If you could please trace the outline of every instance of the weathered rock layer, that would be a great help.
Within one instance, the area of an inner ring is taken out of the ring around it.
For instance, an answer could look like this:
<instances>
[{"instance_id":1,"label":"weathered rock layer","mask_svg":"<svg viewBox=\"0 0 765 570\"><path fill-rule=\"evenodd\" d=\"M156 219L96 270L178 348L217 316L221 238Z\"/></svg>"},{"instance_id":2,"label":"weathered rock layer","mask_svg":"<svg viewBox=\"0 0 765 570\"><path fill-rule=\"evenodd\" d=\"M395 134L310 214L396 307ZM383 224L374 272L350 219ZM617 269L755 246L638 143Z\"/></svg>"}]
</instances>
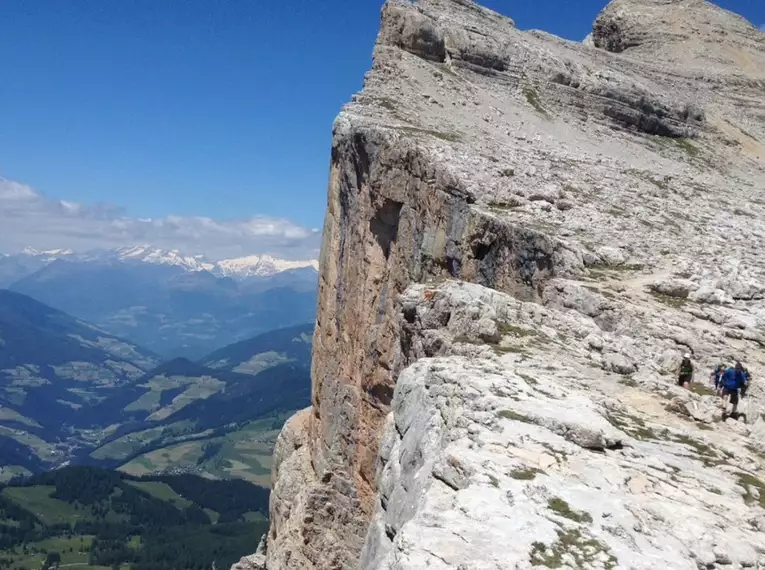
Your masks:
<instances>
[{"instance_id":1,"label":"weathered rock layer","mask_svg":"<svg viewBox=\"0 0 765 570\"><path fill-rule=\"evenodd\" d=\"M614 0L597 19L589 40L577 45L537 31L518 31L512 21L466 0L387 1L372 66L363 89L335 122L312 372L312 406L286 424L275 453L270 533L260 558L269 570L380 568L641 568L752 567L765 555L761 451L760 387L753 387L747 422L722 422L713 397L688 394L671 385L680 353L692 351L706 384L706 368L722 358L745 358L756 379L765 368L761 347L765 344L765 172L765 36L739 17L701 0Z\"/></svg>"}]
</instances>

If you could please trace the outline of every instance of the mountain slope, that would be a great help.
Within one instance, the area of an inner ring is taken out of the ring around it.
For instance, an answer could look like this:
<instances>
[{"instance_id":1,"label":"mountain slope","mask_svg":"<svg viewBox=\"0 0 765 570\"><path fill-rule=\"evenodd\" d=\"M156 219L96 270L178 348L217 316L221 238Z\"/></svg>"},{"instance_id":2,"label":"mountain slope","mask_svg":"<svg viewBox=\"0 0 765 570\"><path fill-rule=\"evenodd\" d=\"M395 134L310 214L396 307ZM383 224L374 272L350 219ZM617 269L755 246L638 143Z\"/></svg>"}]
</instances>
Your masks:
<instances>
[{"instance_id":1,"label":"mountain slope","mask_svg":"<svg viewBox=\"0 0 765 570\"><path fill-rule=\"evenodd\" d=\"M161 303L163 299L162 292L167 283L184 273L181 269L165 266L83 263L61 260L55 260L38 271L16 282L11 286L11 290L25 294L61 310L93 322L92 316L115 313L125 308L137 306L152 306Z\"/></svg>"},{"instance_id":2,"label":"mountain slope","mask_svg":"<svg viewBox=\"0 0 765 570\"><path fill-rule=\"evenodd\" d=\"M158 367L114 394L82 412L76 420L76 425L83 428L94 428L112 423L153 427L170 425L180 421L185 421L199 431L250 420L279 411L296 409L307 402L309 385L308 366L303 362L292 361L272 363L248 374L213 369L179 358ZM123 427L118 433L125 432Z\"/></svg>"},{"instance_id":3,"label":"mountain slope","mask_svg":"<svg viewBox=\"0 0 765 570\"><path fill-rule=\"evenodd\" d=\"M158 365L154 355L21 294L0 290L0 465L4 466L0 481L25 470L33 472L74 460L116 467L140 455L183 442L199 449L208 443L218 446L222 437L238 441L233 433L252 434L259 439L256 445L243 441L222 451L230 458L237 457L238 476L252 473L249 479L268 484L260 478L263 463L267 463L277 430L287 414L308 404L310 380L310 348L312 324L274 331L222 350L198 363L180 358ZM213 474L226 474L228 464L208 448L205 461L175 462L174 469L206 469Z\"/></svg>"},{"instance_id":4,"label":"mountain slope","mask_svg":"<svg viewBox=\"0 0 765 570\"><path fill-rule=\"evenodd\" d=\"M209 476L240 477L264 485L269 485L270 457L278 430L289 413L308 404L310 388L310 350L313 325L302 325L270 332L220 350L195 363L185 359L178 359L162 364L119 392L97 404L82 415L81 429L117 422L119 426L94 449L86 449L79 459L113 467L122 465L125 471L138 475L168 471L189 471Z\"/></svg>"},{"instance_id":5,"label":"mountain slope","mask_svg":"<svg viewBox=\"0 0 765 570\"><path fill-rule=\"evenodd\" d=\"M15 282L37 271L46 265L46 261L40 258L34 256L20 255L9 256L0 254L0 289L6 288Z\"/></svg>"},{"instance_id":6,"label":"mountain slope","mask_svg":"<svg viewBox=\"0 0 765 570\"><path fill-rule=\"evenodd\" d=\"M73 422L78 410L144 374L145 370L155 365L157 360L155 355L30 298L7 290L0 290L0 413L0 426L25 425L28 430L34 433L60 434L65 424Z\"/></svg>"},{"instance_id":7,"label":"mountain slope","mask_svg":"<svg viewBox=\"0 0 765 570\"><path fill-rule=\"evenodd\" d=\"M6 369L29 364L37 366L55 366L79 360L101 364L116 360L134 364L144 369L156 364L156 355L108 334L61 311L54 309L27 296L6 290L0 290L0 341L3 349L0 353L0 368Z\"/></svg>"},{"instance_id":8,"label":"mountain slope","mask_svg":"<svg viewBox=\"0 0 765 570\"><path fill-rule=\"evenodd\" d=\"M287 362L297 362L304 367L310 365L311 351L311 346L314 324L310 323L272 331L238 343L233 344L213 352L200 361L204 366L218 370L251 374L256 374L262 370L275 364Z\"/></svg>"},{"instance_id":9,"label":"mountain slope","mask_svg":"<svg viewBox=\"0 0 765 570\"><path fill-rule=\"evenodd\" d=\"M308 367L294 363L285 363L270 367L253 376L225 373L226 383L225 389L208 398L200 398L186 406L170 412L163 422L194 421L197 429L213 429L244 422L260 417L301 408L309 403L310 389L310 377Z\"/></svg>"}]
</instances>

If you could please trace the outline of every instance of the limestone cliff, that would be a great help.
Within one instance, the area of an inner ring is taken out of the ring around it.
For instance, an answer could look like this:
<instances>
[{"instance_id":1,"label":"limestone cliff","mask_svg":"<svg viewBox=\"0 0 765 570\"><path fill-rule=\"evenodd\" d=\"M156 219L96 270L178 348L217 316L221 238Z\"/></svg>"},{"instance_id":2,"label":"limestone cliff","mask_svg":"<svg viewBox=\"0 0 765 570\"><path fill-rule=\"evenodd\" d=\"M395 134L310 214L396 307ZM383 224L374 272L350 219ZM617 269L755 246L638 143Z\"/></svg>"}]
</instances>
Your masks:
<instances>
[{"instance_id":1,"label":"limestone cliff","mask_svg":"<svg viewBox=\"0 0 765 570\"><path fill-rule=\"evenodd\" d=\"M339 113L334 130L312 373L312 406L286 424L275 452L270 532L257 562L270 570L305 569L674 568L765 567L765 422L762 418L765 330L765 36L743 19L702 0L614 0L597 19L587 40L581 45L537 31L519 31L510 20L467 0L389 0L383 8L381 29L364 89ZM744 421L723 420L708 389L708 373L717 361L744 359L755 378ZM673 385L680 354L692 351L698 369L695 394Z\"/></svg>"}]
</instances>

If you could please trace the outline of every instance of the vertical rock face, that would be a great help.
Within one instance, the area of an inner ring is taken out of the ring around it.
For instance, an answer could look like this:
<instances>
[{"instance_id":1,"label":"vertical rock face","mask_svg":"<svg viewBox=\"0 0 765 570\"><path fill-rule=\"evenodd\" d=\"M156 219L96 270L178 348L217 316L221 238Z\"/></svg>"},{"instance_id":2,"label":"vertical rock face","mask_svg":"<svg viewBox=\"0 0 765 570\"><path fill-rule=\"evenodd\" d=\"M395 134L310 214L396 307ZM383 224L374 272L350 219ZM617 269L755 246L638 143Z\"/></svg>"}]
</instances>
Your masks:
<instances>
[{"instance_id":1,"label":"vertical rock face","mask_svg":"<svg viewBox=\"0 0 765 570\"><path fill-rule=\"evenodd\" d=\"M335 121L312 372L312 406L286 424L275 451L270 530L263 553L268 569L563 567L658 568L651 560L674 560L672 568L757 560L754 550L685 545L669 558L670 547L634 535L634 528L661 528L643 500L611 508L603 504L628 492L662 488L655 478L637 476L652 454L662 454L665 469L691 470L689 490L711 479L728 477L718 490L735 507L729 521L716 520L706 494L683 511L713 524L765 524L743 499L759 495L756 435L746 424L711 424L710 433L747 430L735 447L712 452L716 461L729 456L728 471L748 474L741 498L733 475L716 475L709 454L702 470L673 459L694 424L680 417L714 421L714 402L672 388L674 369L680 351L692 351L702 367L728 355L746 359L757 377L765 335L764 177L765 36L740 18L701 0L616 0L596 19L590 45L574 44L540 32L520 32L510 20L466 0L387 1L372 66L364 87ZM665 441L624 454L636 438L658 433L633 408L657 410L650 422L673 427ZM600 488L604 500L586 517L556 494L577 481L588 506ZM586 470L593 453L614 479L605 483ZM502 552L474 546L493 527L497 545L516 544ZM710 542L736 544L737 538L719 533ZM660 402L664 393L677 399L669 413ZM758 386L749 416L760 406ZM747 534L752 549L765 547ZM663 491L679 494L682 482ZM544 485L533 481L544 471Z\"/></svg>"}]
</instances>

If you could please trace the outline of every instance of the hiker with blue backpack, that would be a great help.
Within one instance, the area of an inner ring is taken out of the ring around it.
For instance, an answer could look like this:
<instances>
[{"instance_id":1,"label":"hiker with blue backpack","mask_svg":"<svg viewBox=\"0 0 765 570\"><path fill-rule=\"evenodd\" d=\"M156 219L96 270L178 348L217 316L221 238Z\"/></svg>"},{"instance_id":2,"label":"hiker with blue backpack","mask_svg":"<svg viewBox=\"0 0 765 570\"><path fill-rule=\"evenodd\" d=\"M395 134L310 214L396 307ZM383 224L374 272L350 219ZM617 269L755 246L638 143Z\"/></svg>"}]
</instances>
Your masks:
<instances>
[{"instance_id":1,"label":"hiker with blue backpack","mask_svg":"<svg viewBox=\"0 0 765 570\"><path fill-rule=\"evenodd\" d=\"M748 372L738 360L734 367L729 367L723 372L722 379L722 398L723 416L727 416L727 405L729 400L732 405L730 416L736 418L739 401L739 399L745 397L747 388L749 384L750 376Z\"/></svg>"}]
</instances>

